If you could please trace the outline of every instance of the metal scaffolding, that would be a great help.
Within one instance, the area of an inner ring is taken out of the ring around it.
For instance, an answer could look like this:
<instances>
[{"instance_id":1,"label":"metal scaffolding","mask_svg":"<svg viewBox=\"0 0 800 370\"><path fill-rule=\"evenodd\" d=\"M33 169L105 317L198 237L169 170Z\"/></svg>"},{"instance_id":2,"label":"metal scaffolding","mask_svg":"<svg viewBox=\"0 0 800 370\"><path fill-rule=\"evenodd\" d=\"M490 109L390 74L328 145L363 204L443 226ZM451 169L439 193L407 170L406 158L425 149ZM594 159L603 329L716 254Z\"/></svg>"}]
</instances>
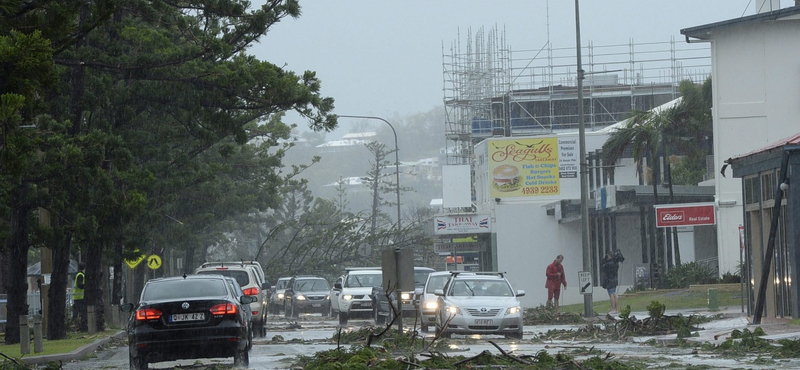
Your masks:
<instances>
[{"instance_id":1,"label":"metal scaffolding","mask_svg":"<svg viewBox=\"0 0 800 370\"><path fill-rule=\"evenodd\" d=\"M443 49L443 66L447 164L472 164L474 143L488 137L548 134L561 131L575 131L578 127L576 64L575 47L555 48L548 42L542 49L513 51L505 42L505 32L493 27L487 31L482 28L474 35L469 29L464 48L458 41L452 43L449 50ZM587 131L593 131L624 120L632 110L648 110L678 97L680 81L687 79L700 84L710 75L710 47L706 44L690 44L673 40L667 42L635 43L631 38L627 44L596 46L591 43L582 48L583 67L586 72L584 83L584 111Z\"/></svg>"}]
</instances>

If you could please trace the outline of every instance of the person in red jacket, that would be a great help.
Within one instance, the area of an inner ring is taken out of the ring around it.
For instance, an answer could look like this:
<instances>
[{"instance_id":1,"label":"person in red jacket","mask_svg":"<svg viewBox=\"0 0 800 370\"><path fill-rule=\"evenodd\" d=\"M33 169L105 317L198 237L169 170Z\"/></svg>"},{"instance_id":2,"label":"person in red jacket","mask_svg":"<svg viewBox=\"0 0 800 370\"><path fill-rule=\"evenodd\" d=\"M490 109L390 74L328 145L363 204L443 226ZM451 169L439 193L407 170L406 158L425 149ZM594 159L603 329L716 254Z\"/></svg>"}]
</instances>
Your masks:
<instances>
[{"instance_id":1,"label":"person in red jacket","mask_svg":"<svg viewBox=\"0 0 800 370\"><path fill-rule=\"evenodd\" d=\"M554 261L546 267L546 276L547 278L545 286L548 290L547 307L553 306L557 315L559 312L559 301L562 284L566 290L567 284L564 272L564 268L562 264L563 259L563 255L558 255ZM554 303L551 302L555 299Z\"/></svg>"}]
</instances>

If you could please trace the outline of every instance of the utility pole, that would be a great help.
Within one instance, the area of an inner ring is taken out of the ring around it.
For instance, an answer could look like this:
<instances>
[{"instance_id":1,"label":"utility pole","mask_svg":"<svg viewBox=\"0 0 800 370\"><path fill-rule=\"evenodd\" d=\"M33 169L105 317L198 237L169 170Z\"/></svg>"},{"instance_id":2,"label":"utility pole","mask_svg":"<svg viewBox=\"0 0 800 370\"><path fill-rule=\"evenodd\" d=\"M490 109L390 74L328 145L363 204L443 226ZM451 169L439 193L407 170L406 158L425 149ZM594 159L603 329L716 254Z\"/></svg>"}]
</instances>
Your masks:
<instances>
[{"instance_id":1,"label":"utility pole","mask_svg":"<svg viewBox=\"0 0 800 370\"><path fill-rule=\"evenodd\" d=\"M579 0L575 0L576 38L578 106L579 134L579 146L581 206L581 229L583 260L583 271L592 271L592 265L589 238L588 187L588 166L586 160L586 147L583 97L583 88L584 72L582 67L581 54L580 22L579 9ZM593 296L590 292L584 295L584 317L593 317Z\"/></svg>"}]
</instances>

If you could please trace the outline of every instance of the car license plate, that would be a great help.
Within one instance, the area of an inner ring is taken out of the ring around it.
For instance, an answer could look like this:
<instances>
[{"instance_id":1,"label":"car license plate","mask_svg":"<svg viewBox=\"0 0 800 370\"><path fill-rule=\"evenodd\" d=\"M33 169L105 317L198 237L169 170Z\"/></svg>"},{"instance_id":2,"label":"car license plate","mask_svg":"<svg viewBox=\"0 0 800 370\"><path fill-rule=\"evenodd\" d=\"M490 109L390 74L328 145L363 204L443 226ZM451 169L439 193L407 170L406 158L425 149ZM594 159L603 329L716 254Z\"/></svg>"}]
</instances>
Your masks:
<instances>
[{"instance_id":1,"label":"car license plate","mask_svg":"<svg viewBox=\"0 0 800 370\"><path fill-rule=\"evenodd\" d=\"M204 320L205 318L205 314L201 312L199 313L176 314L171 315L171 322L197 321Z\"/></svg>"},{"instance_id":2,"label":"car license plate","mask_svg":"<svg viewBox=\"0 0 800 370\"><path fill-rule=\"evenodd\" d=\"M372 302L363 302L360 304L364 307L370 307L372 306Z\"/></svg>"},{"instance_id":3,"label":"car license plate","mask_svg":"<svg viewBox=\"0 0 800 370\"><path fill-rule=\"evenodd\" d=\"M475 325L478 326L490 326L493 324L493 320L491 319L475 319Z\"/></svg>"},{"instance_id":4,"label":"car license plate","mask_svg":"<svg viewBox=\"0 0 800 370\"><path fill-rule=\"evenodd\" d=\"M321 304L319 303L316 303L312 304L312 307L321 307Z\"/></svg>"}]
</instances>

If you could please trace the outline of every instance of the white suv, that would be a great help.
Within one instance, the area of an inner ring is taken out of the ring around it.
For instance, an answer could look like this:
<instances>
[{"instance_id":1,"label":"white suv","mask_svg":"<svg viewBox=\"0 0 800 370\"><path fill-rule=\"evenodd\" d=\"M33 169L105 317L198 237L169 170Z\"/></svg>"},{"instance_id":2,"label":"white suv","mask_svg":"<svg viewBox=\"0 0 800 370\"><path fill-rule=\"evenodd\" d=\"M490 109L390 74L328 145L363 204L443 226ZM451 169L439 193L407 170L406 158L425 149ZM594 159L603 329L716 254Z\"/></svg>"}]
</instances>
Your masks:
<instances>
[{"instance_id":1,"label":"white suv","mask_svg":"<svg viewBox=\"0 0 800 370\"><path fill-rule=\"evenodd\" d=\"M252 322L255 336L260 337L266 336L267 311L268 307L268 293L271 288L268 282L264 280L264 274L259 263L255 261L232 261L230 262L207 262L203 264L195 270L195 274L217 274L234 278L238 282L246 296L252 296L256 297L256 301L250 303L252 314Z\"/></svg>"},{"instance_id":2,"label":"white suv","mask_svg":"<svg viewBox=\"0 0 800 370\"><path fill-rule=\"evenodd\" d=\"M369 318L374 316L375 302L373 295L376 288L380 289L382 284L382 272L380 267L374 267L370 268L346 268L346 274L337 279L331 291L330 297L331 303L331 315L338 313L340 326L347 324L349 318L358 316Z\"/></svg>"}]
</instances>

